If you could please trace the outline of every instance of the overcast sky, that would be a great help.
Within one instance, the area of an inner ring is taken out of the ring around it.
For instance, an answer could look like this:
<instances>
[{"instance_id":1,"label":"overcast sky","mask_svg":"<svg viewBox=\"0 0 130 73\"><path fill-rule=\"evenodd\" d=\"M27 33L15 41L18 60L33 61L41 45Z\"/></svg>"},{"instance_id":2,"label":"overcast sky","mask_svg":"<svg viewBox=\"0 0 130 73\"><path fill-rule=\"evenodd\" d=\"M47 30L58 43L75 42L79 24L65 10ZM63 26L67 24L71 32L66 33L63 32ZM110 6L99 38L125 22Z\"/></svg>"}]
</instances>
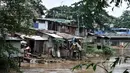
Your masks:
<instances>
[{"instance_id":1,"label":"overcast sky","mask_svg":"<svg viewBox=\"0 0 130 73\"><path fill-rule=\"evenodd\" d=\"M51 9L51 8L63 5L68 5L69 7L72 3L80 1L78 0L43 0L43 4L48 8L46 9ZM110 15L112 15L116 17L122 16L121 15L124 10L126 10L126 3L124 3L123 2L122 7L118 8L116 6L112 12L112 7L110 7L106 9ZM112 6L114 5L113 3Z\"/></svg>"}]
</instances>

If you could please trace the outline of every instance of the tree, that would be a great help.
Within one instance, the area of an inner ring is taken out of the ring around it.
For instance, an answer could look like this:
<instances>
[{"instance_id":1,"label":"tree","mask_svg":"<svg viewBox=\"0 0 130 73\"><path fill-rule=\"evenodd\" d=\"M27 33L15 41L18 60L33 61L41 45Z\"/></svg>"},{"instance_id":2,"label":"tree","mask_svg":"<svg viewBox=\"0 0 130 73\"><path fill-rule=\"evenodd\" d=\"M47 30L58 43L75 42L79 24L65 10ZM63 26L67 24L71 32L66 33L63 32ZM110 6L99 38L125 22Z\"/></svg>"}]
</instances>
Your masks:
<instances>
[{"instance_id":1,"label":"tree","mask_svg":"<svg viewBox=\"0 0 130 73\"><path fill-rule=\"evenodd\" d=\"M110 6L106 3L108 2L104 3L106 2L103 3L105 4L101 6L104 6L102 7L99 5L103 4L99 1L93 0L94 1L86 0L82 0L80 1L75 3L68 7L69 6L63 6L55 7L49 10L46 16L48 18L61 18L68 19L77 20L75 21L79 22L80 26L85 26L89 28L93 29L93 24L96 23L97 23L103 26L104 23L110 23L112 19L113 19L115 18L109 15L108 14L103 7L106 7Z\"/></svg>"},{"instance_id":2,"label":"tree","mask_svg":"<svg viewBox=\"0 0 130 73\"><path fill-rule=\"evenodd\" d=\"M93 24L95 24L95 23L99 25L100 25L101 29L102 27L106 27L104 25L104 23L111 23L111 21L115 18L111 16L106 12L107 11L103 8L106 8L110 6L106 0L100 1L102 0L91 0L93 1L89 0L82 0L78 2L73 4L75 9L76 11L77 9L77 14L79 15L79 19L81 19L83 18L83 21L85 26L90 28L93 29L94 29ZM81 24L81 20L80 21Z\"/></svg>"},{"instance_id":3,"label":"tree","mask_svg":"<svg viewBox=\"0 0 130 73\"><path fill-rule=\"evenodd\" d=\"M99 24L100 26L104 26L104 23L105 22L106 22L104 19L104 15L107 16L109 16L107 12L103 10L105 9L103 8L106 8L110 6L110 4L109 5L108 0L82 0L79 2L74 4L76 8L80 7L79 8L80 9L75 9L78 10L77 13L79 11L80 14L81 9L84 15L85 21L87 24L88 26L88 23L90 27L91 26L93 28L92 24L95 23ZM93 67L93 70L95 70L98 63L97 64L95 63L89 62L91 63L85 64L81 64L74 67L73 69L80 68L82 68L82 66L85 66L87 70L89 67ZM122 2L126 2L128 5L129 8L130 4L130 0L111 0L110 3L116 3L115 4L116 7L120 7L122 3ZM111 67L113 68L120 62L120 58L116 58L118 59L113 63ZM102 69L105 69L107 73L112 73L112 71L109 72L109 71L104 68ZM124 72L124 73L128 73L127 68ZM78 6L81 6L82 4L82 7L81 7ZM114 8L115 7L111 8L114 9ZM100 21L103 20L105 21L103 22L104 21ZM102 68L101 65L100 67Z\"/></svg>"},{"instance_id":4,"label":"tree","mask_svg":"<svg viewBox=\"0 0 130 73\"><path fill-rule=\"evenodd\" d=\"M33 3L33 5L32 9L35 15L37 15L37 18L40 17L46 13L44 12L48 9L42 4L41 0L36 0L38 1L35 0L31 2Z\"/></svg>"},{"instance_id":5,"label":"tree","mask_svg":"<svg viewBox=\"0 0 130 73\"><path fill-rule=\"evenodd\" d=\"M17 51L18 53L18 50L12 46L9 42L6 41L6 38L8 33L12 34L16 32L26 32L30 31L28 30L30 26L31 26L33 21L31 20L37 16L34 15L34 11L36 8L40 9L36 6L38 6L41 1L42 0L1 0L0 3L0 66L1 64L0 69L0 73L2 69L3 70L6 72L4 73L8 73L10 69L17 69L18 72L19 70L19 69L15 61L10 56L10 54L12 54ZM1 72L3 73L5 72Z\"/></svg>"},{"instance_id":6,"label":"tree","mask_svg":"<svg viewBox=\"0 0 130 73\"><path fill-rule=\"evenodd\" d=\"M72 7L64 6L58 6L60 7L55 7L49 10L48 11L46 17L49 18L60 18L67 19L71 19L71 14L70 13L72 9Z\"/></svg>"},{"instance_id":7,"label":"tree","mask_svg":"<svg viewBox=\"0 0 130 73\"><path fill-rule=\"evenodd\" d=\"M120 16L122 17L117 18L115 22L114 21L115 27L130 28L130 11L126 10L127 11L124 11L122 15Z\"/></svg>"}]
</instances>

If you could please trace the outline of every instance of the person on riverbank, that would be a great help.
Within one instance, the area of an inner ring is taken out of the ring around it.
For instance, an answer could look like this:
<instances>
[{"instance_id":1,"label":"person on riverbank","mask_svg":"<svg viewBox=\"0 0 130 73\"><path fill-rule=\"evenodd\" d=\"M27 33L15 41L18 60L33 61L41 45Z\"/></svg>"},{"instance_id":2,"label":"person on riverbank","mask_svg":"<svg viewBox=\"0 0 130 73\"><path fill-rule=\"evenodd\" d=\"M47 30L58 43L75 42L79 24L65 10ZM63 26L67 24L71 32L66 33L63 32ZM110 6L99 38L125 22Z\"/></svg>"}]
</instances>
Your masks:
<instances>
[{"instance_id":1,"label":"person on riverbank","mask_svg":"<svg viewBox=\"0 0 130 73\"><path fill-rule=\"evenodd\" d=\"M30 57L30 53L31 55L30 51L31 53L31 49L28 45L25 49L25 57Z\"/></svg>"}]
</instances>

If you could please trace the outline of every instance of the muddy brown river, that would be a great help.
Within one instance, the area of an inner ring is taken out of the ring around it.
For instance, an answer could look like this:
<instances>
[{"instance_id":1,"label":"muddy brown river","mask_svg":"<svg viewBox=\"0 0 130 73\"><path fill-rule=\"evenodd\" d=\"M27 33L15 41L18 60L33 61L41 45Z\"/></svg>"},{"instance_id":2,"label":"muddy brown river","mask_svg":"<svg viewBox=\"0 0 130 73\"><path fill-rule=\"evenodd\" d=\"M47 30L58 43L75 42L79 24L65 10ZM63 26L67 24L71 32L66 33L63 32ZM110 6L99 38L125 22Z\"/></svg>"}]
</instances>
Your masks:
<instances>
[{"instance_id":1,"label":"muddy brown river","mask_svg":"<svg viewBox=\"0 0 130 73\"><path fill-rule=\"evenodd\" d=\"M37 64L23 63L22 64L21 71L22 69L23 73L104 73L106 72L102 69L98 67L95 72L94 72L92 68L87 69L87 70L84 68L78 70L72 71L71 68L78 64L85 63L85 61L64 61L60 63L51 63L41 64ZM130 60L128 60L127 63L123 63L119 65L117 65L115 69L114 68L113 73L124 73L122 72L126 69L130 69ZM95 58L97 59L92 60L96 62L97 60L98 62L103 60L99 58ZM114 60L114 58L111 58L111 60ZM109 62L108 65L109 67Z\"/></svg>"},{"instance_id":2,"label":"muddy brown river","mask_svg":"<svg viewBox=\"0 0 130 73\"><path fill-rule=\"evenodd\" d=\"M78 64L83 63L80 61L65 61L61 63L52 63L48 64L50 63L46 64L36 64L22 63L22 65L21 70L25 73L86 73L86 72L90 73L91 72L92 73L91 70L87 70L87 71L84 69L85 70L81 69L83 70L78 70L72 71L71 68Z\"/></svg>"}]
</instances>

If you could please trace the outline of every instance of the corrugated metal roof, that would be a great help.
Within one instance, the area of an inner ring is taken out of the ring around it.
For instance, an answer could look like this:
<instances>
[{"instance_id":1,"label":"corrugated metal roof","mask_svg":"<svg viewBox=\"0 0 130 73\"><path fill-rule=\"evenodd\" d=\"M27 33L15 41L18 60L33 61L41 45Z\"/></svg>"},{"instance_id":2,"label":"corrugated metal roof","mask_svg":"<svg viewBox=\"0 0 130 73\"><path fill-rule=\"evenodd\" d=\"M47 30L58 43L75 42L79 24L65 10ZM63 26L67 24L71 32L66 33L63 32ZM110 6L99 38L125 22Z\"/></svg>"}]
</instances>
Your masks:
<instances>
[{"instance_id":1,"label":"corrugated metal roof","mask_svg":"<svg viewBox=\"0 0 130 73\"><path fill-rule=\"evenodd\" d=\"M57 35L61 36L66 39L70 39L74 38L79 39L84 39L81 37L75 36L70 34L62 33L57 33Z\"/></svg>"},{"instance_id":2,"label":"corrugated metal roof","mask_svg":"<svg viewBox=\"0 0 130 73\"><path fill-rule=\"evenodd\" d=\"M22 40L21 39L16 37L6 37L6 40L18 41Z\"/></svg>"},{"instance_id":3,"label":"corrugated metal roof","mask_svg":"<svg viewBox=\"0 0 130 73\"><path fill-rule=\"evenodd\" d=\"M84 39L81 37L75 36L70 34L62 33L56 31L48 30L38 30L41 32L47 35L51 36L55 38L59 38L70 39L75 38L80 39Z\"/></svg>"},{"instance_id":4,"label":"corrugated metal roof","mask_svg":"<svg viewBox=\"0 0 130 73\"><path fill-rule=\"evenodd\" d=\"M106 36L104 37L113 38L130 38L130 36Z\"/></svg>"},{"instance_id":5,"label":"corrugated metal roof","mask_svg":"<svg viewBox=\"0 0 130 73\"><path fill-rule=\"evenodd\" d=\"M70 39L74 37L73 36L69 34L61 33L57 33L57 35L61 36L66 39Z\"/></svg>"},{"instance_id":6,"label":"corrugated metal roof","mask_svg":"<svg viewBox=\"0 0 130 73\"><path fill-rule=\"evenodd\" d=\"M55 34L45 33L46 34L55 38L64 38L60 36Z\"/></svg>"},{"instance_id":7,"label":"corrugated metal roof","mask_svg":"<svg viewBox=\"0 0 130 73\"><path fill-rule=\"evenodd\" d=\"M35 40L48 40L48 38L46 37L36 36L32 35L30 36L25 36L25 38L27 38Z\"/></svg>"},{"instance_id":8,"label":"corrugated metal roof","mask_svg":"<svg viewBox=\"0 0 130 73\"><path fill-rule=\"evenodd\" d=\"M17 37L11 36L9 35L11 34L6 34L8 35L4 38L9 41L9 40L14 41L19 41L23 39ZM1 33L0 36L1 37L2 37Z\"/></svg>"}]
</instances>

